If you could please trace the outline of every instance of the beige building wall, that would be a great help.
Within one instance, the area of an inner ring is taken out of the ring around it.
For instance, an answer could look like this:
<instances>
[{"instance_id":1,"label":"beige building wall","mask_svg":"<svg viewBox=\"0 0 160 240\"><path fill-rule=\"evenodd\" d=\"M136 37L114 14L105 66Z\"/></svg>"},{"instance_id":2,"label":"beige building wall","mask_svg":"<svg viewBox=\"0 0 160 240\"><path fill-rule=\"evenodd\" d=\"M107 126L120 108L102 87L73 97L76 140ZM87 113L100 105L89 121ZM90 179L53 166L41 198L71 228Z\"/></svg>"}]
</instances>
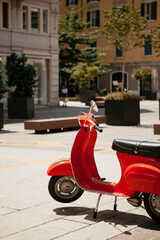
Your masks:
<instances>
[{"instance_id":1,"label":"beige building wall","mask_svg":"<svg viewBox=\"0 0 160 240\"><path fill-rule=\"evenodd\" d=\"M20 55L25 54L29 61L33 63L37 69L39 80L36 92L35 98L35 102L45 105L56 106L59 104L59 57L58 34L59 3L59 0L33 0L35 1L27 0L0 0L0 57L2 57L5 63L6 56L14 52ZM34 19L31 20L31 11L34 15L34 11L38 11L38 25L37 29L32 27L32 21L34 25ZM8 3L8 19L4 19L3 13L3 9L4 3ZM26 24L24 27L24 16L23 12L24 10L24 6L26 10ZM8 20L8 24L7 28L3 22Z\"/></svg>"},{"instance_id":2,"label":"beige building wall","mask_svg":"<svg viewBox=\"0 0 160 240\"><path fill-rule=\"evenodd\" d=\"M100 14L100 27L89 28L85 29L86 33L95 30L103 29L104 24L106 20L104 16L104 9L110 10L115 7L125 5L129 5L134 4L141 8L141 4L146 4L154 2L157 2L157 16L156 20L148 20L148 29L146 29L145 34L149 33L151 28L155 26L160 24L160 0L101 0L92 0L89 2L86 0L78 0L78 5L74 4L66 7L66 0L60 0L60 15L62 16L66 14L66 10L68 10L73 7L77 8L84 7L79 17L83 17L87 18L87 11L94 11L99 10ZM132 74L134 70L143 66L152 66L152 90L157 93L159 92L160 84L160 65L159 63L160 57L156 57L154 50L152 51L152 55L148 56L144 56L144 48L135 48L127 53L126 60L126 68L127 86L127 90L132 92L139 93L138 81L132 78ZM107 56L103 59L106 64L110 64L112 71L99 79L99 89L107 88L108 92L112 91L112 83L113 77L112 79L113 74L117 72L121 72L122 66L122 58L115 57L115 50L113 46L109 42L108 43L102 33L97 41L97 47L101 48L108 47Z\"/></svg>"}]
</instances>

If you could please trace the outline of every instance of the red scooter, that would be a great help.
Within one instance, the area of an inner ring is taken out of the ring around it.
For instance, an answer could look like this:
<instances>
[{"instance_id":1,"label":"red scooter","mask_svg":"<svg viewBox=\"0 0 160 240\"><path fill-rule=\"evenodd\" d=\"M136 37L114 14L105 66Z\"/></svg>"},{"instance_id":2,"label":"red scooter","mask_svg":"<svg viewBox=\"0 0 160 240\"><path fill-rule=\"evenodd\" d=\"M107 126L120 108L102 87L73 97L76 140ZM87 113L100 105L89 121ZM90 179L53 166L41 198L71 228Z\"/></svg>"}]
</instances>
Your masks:
<instances>
[{"instance_id":1,"label":"red scooter","mask_svg":"<svg viewBox=\"0 0 160 240\"><path fill-rule=\"evenodd\" d=\"M108 182L103 178L100 177L94 159L94 148L97 136L97 131L102 132L103 130L97 126L96 121L92 113L92 109L98 111L97 107L94 101L91 101L91 106L89 111L90 112L82 116L78 116L79 123L81 128L78 132L73 145L71 153L71 158L63 158L49 166L47 173L51 177L48 186L50 195L56 200L60 202L67 203L77 200L82 195L84 191L94 192L99 194L97 203L93 217L95 218L97 214L100 199L103 194L115 195L114 211L116 210L117 204L117 196L126 197L129 203L136 207L140 206L143 200L147 212L155 221L160 222L160 143L154 142L129 140L117 139L113 140L112 149L117 151L117 156L119 160L121 168L121 177L119 183Z\"/></svg>"}]
</instances>

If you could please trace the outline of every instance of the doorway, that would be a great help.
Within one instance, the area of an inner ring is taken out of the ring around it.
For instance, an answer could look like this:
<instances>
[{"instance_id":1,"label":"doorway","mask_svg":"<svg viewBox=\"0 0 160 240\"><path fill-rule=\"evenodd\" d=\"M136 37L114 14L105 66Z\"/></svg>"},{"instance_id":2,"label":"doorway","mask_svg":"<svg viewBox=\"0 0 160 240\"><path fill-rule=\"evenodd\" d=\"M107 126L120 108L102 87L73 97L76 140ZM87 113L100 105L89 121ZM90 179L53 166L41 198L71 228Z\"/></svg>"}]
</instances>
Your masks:
<instances>
[{"instance_id":1,"label":"doorway","mask_svg":"<svg viewBox=\"0 0 160 240\"><path fill-rule=\"evenodd\" d=\"M111 77L112 81L111 84L112 84L111 88L112 92L121 91L122 89L122 72L114 72ZM127 73L125 73L124 76L124 83L123 90L126 91L127 91Z\"/></svg>"}]
</instances>

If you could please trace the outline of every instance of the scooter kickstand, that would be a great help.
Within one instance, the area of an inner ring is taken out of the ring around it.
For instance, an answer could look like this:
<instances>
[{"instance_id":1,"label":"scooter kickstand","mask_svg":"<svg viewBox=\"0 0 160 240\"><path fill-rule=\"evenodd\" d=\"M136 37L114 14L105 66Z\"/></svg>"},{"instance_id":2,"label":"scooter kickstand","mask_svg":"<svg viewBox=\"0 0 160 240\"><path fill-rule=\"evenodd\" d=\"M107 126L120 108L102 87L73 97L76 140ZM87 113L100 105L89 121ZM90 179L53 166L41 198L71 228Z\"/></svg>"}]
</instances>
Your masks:
<instances>
[{"instance_id":1,"label":"scooter kickstand","mask_svg":"<svg viewBox=\"0 0 160 240\"><path fill-rule=\"evenodd\" d=\"M115 196L114 209L115 212L117 209L117 196Z\"/></svg>"},{"instance_id":2,"label":"scooter kickstand","mask_svg":"<svg viewBox=\"0 0 160 240\"><path fill-rule=\"evenodd\" d=\"M98 198L95 210L93 216L93 218L96 218L97 214L100 201L102 195L101 193L98 197Z\"/></svg>"}]
</instances>

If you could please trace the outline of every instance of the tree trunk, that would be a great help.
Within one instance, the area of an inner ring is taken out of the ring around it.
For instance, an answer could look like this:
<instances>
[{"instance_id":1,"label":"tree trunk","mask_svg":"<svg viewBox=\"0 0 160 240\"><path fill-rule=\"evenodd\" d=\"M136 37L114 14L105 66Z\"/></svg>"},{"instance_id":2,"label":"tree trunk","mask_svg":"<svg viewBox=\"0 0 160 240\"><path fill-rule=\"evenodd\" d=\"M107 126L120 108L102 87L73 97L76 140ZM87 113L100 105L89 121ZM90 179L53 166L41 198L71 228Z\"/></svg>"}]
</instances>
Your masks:
<instances>
[{"instance_id":1,"label":"tree trunk","mask_svg":"<svg viewBox=\"0 0 160 240\"><path fill-rule=\"evenodd\" d=\"M124 82L125 78L124 80L125 74L125 59L123 55L122 71L122 87L121 92L123 92L124 88Z\"/></svg>"}]
</instances>

